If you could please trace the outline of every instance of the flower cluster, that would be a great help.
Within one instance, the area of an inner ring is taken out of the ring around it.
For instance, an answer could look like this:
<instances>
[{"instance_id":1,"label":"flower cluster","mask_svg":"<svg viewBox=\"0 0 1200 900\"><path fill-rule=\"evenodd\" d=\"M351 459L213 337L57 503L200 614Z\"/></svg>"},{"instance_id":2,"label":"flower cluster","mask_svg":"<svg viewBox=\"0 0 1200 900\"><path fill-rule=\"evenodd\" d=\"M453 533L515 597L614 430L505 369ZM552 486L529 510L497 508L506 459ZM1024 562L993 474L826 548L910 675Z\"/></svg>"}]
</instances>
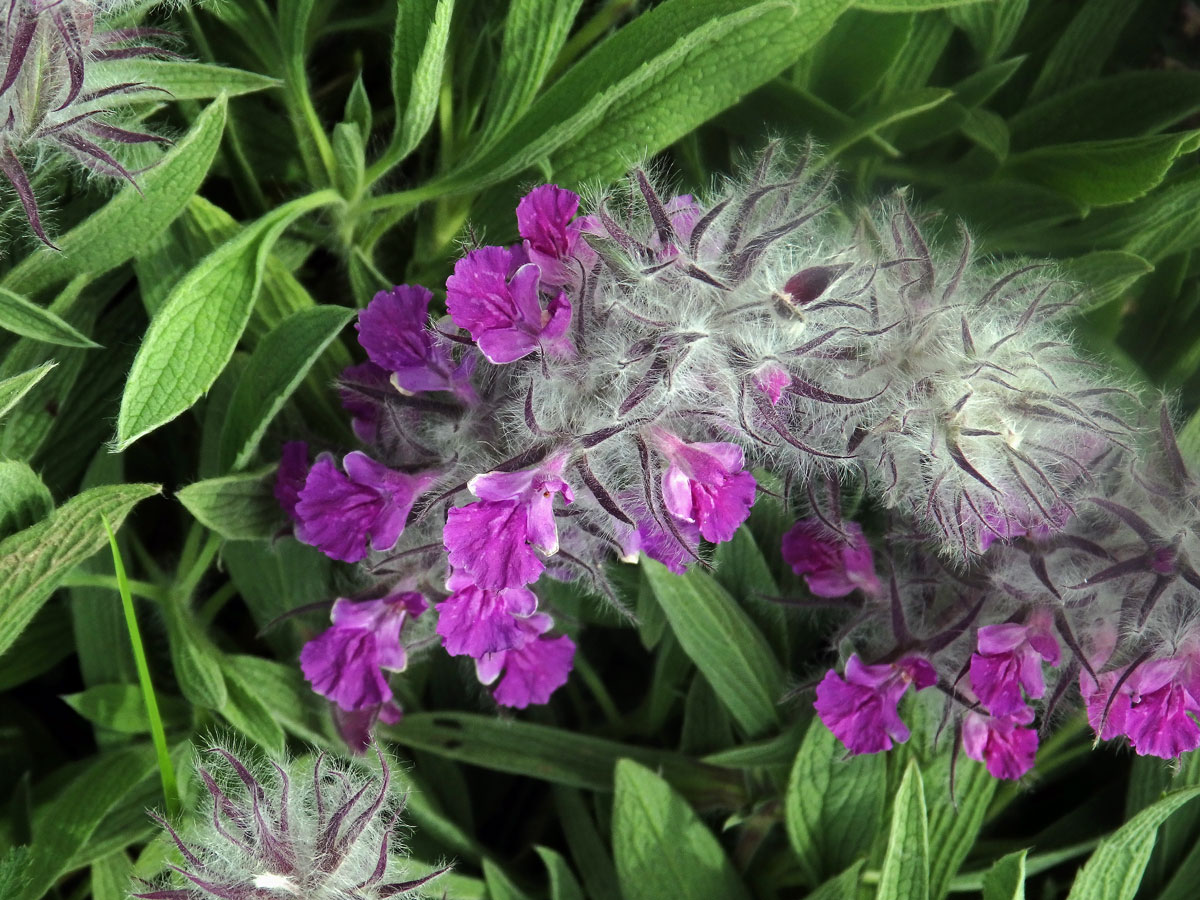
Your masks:
<instances>
[{"instance_id":1,"label":"flower cluster","mask_svg":"<svg viewBox=\"0 0 1200 900\"><path fill-rule=\"evenodd\" d=\"M965 751L999 777L1016 778L1031 767L1038 736L1032 725L1078 684L1099 733L1127 736L1136 752L1175 755L1200 743L1196 670L1197 488L1178 453L1167 414L1151 416L1140 399L1075 350L1060 328L1078 293L1044 264L1002 269L975 258L969 237L950 255L929 246L902 196L883 201L853 222L825 213L824 190L807 165L770 146L746 175L706 200L660 194L641 171L579 215L580 198L552 184L536 188L517 205L518 245L474 248L458 261L446 285L447 317L430 319L431 293L409 285L379 294L359 316L359 338L369 361L347 371L339 389L367 450L308 463L304 450L287 451L278 496L296 520L296 535L338 559L368 561L376 597L416 591L435 608L435 632L449 653L469 657L499 703L517 707L542 702L568 677L574 646L533 591L539 577L581 581L617 600L605 571L611 562L647 556L678 572L733 535L756 500L755 465L806 491L805 516L783 540L783 556L821 602L856 611L842 635L857 649L842 674L826 674L816 697L820 715L853 753L879 751L908 736L896 708L908 684L942 699ZM837 509L838 486L849 479L866 489L881 529L867 532ZM325 668L309 680L340 704L351 696ZM378 689L350 702L358 709L381 701Z\"/></svg>"},{"instance_id":2,"label":"flower cluster","mask_svg":"<svg viewBox=\"0 0 1200 900\"><path fill-rule=\"evenodd\" d=\"M48 150L81 164L92 173L134 181L132 173L104 144L135 144L165 140L160 137L120 127L119 100L131 94L155 90L145 83L122 82L109 70L120 60L166 53L151 42L165 32L146 27L107 27L107 18L130 4L121 0L8 0L6 13L0 21L0 122L0 173L12 187L36 236L51 247L25 163Z\"/></svg>"},{"instance_id":3,"label":"flower cluster","mask_svg":"<svg viewBox=\"0 0 1200 900\"><path fill-rule=\"evenodd\" d=\"M322 753L315 761L294 760L285 767L274 763L261 771L219 746L208 751L220 766L212 770L199 763L197 769L207 793L206 822L180 834L163 818L153 815L173 840L181 858L161 885L131 895L142 900L258 900L265 897L303 897L307 900L370 900L420 896L419 889L443 873L444 869L413 879L404 879L398 820L403 801L395 798L391 770L380 750L378 773L367 773L362 766L341 766Z\"/></svg>"}]
</instances>

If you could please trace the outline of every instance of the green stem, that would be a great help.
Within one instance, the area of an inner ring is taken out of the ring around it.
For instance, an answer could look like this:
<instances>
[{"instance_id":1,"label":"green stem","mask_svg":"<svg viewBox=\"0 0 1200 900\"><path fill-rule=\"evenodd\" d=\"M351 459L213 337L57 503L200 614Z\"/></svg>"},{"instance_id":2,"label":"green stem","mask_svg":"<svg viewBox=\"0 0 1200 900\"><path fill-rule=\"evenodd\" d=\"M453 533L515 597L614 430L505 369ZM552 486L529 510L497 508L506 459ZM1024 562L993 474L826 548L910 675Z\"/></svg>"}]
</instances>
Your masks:
<instances>
[{"instance_id":1,"label":"green stem","mask_svg":"<svg viewBox=\"0 0 1200 900\"><path fill-rule=\"evenodd\" d=\"M60 586L68 588L94 588L120 590L120 583L116 577L96 574L75 573L67 576ZM155 602L161 602L165 595L164 590L159 586L150 582L134 580L126 580L125 585L132 595Z\"/></svg>"},{"instance_id":2,"label":"green stem","mask_svg":"<svg viewBox=\"0 0 1200 900\"><path fill-rule=\"evenodd\" d=\"M211 565L220 547L222 540L220 536L214 533L210 533L202 548L192 563L181 576L177 578L174 593L179 597L190 598L200 581Z\"/></svg>"},{"instance_id":3,"label":"green stem","mask_svg":"<svg viewBox=\"0 0 1200 900\"><path fill-rule=\"evenodd\" d=\"M609 725L619 726L624 719L599 675L582 654L577 650L574 659L574 669L582 679L603 713Z\"/></svg>"},{"instance_id":4,"label":"green stem","mask_svg":"<svg viewBox=\"0 0 1200 900\"><path fill-rule=\"evenodd\" d=\"M309 177L313 185L324 187L335 183L336 161L332 146L316 111L309 88L306 68L308 15L310 5L294 0L281 5L280 37L284 50L284 70L285 94Z\"/></svg>"},{"instance_id":5,"label":"green stem","mask_svg":"<svg viewBox=\"0 0 1200 900\"><path fill-rule=\"evenodd\" d=\"M175 817L180 811L180 798L174 769L168 750L163 726L152 682L125 569L115 535L106 517L101 517L108 535L119 593L121 598L142 694L148 717L162 785L166 810L168 817Z\"/></svg>"},{"instance_id":6,"label":"green stem","mask_svg":"<svg viewBox=\"0 0 1200 900\"><path fill-rule=\"evenodd\" d=\"M205 602L199 612L198 617L201 624L207 628L226 603L238 593L236 585L231 581L218 588Z\"/></svg>"}]
</instances>

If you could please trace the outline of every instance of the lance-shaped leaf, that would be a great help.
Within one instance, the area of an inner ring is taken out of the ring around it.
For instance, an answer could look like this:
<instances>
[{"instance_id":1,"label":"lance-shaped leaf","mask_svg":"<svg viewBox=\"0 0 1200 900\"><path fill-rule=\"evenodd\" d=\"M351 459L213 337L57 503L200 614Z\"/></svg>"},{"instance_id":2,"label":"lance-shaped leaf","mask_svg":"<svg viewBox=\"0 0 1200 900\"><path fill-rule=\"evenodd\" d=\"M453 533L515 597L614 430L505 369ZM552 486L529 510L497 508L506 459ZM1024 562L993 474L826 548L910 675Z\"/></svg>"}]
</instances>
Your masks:
<instances>
[{"instance_id":1,"label":"lance-shaped leaf","mask_svg":"<svg viewBox=\"0 0 1200 900\"><path fill-rule=\"evenodd\" d=\"M71 347L96 348L100 346L52 312L7 289L0 288L0 328L42 342Z\"/></svg>"},{"instance_id":2,"label":"lance-shaped leaf","mask_svg":"<svg viewBox=\"0 0 1200 900\"><path fill-rule=\"evenodd\" d=\"M179 490L176 496L199 522L229 540L268 540L284 525L283 513L273 494L274 475L276 467L272 465L262 470L199 481Z\"/></svg>"},{"instance_id":3,"label":"lance-shaped leaf","mask_svg":"<svg viewBox=\"0 0 1200 900\"><path fill-rule=\"evenodd\" d=\"M10 411L30 390L58 364L54 362L47 362L37 367L7 378L0 380L0 418Z\"/></svg>"},{"instance_id":4,"label":"lance-shaped leaf","mask_svg":"<svg viewBox=\"0 0 1200 900\"><path fill-rule=\"evenodd\" d=\"M56 238L61 252L45 249L36 250L20 262L2 281L5 288L26 295L32 295L82 273L98 275L123 263L143 249L148 236L158 234L181 212L204 180L221 141L226 117L226 100L221 96L198 116L191 130L159 163L139 177L139 185L127 185L110 201L66 234Z\"/></svg>"},{"instance_id":5,"label":"lance-shaped leaf","mask_svg":"<svg viewBox=\"0 0 1200 900\"><path fill-rule=\"evenodd\" d=\"M114 446L120 450L186 411L209 389L229 361L246 326L259 291L268 254L283 230L300 215L338 200L333 191L322 191L294 200L270 212L209 254L176 285L150 326L136 356L122 398Z\"/></svg>"},{"instance_id":6,"label":"lance-shaped leaf","mask_svg":"<svg viewBox=\"0 0 1200 900\"><path fill-rule=\"evenodd\" d=\"M159 492L159 486L151 484L130 484L96 487L72 498L46 520L12 535L0 543L0 654L7 650L71 568L89 557L108 543L101 517L107 517L115 530L136 503Z\"/></svg>"},{"instance_id":7,"label":"lance-shaped leaf","mask_svg":"<svg viewBox=\"0 0 1200 900\"><path fill-rule=\"evenodd\" d=\"M302 382L314 364L355 314L353 310L337 306L320 306L297 312L283 321L259 343L234 392L221 435L221 470L240 470L251 460L268 426Z\"/></svg>"}]
</instances>

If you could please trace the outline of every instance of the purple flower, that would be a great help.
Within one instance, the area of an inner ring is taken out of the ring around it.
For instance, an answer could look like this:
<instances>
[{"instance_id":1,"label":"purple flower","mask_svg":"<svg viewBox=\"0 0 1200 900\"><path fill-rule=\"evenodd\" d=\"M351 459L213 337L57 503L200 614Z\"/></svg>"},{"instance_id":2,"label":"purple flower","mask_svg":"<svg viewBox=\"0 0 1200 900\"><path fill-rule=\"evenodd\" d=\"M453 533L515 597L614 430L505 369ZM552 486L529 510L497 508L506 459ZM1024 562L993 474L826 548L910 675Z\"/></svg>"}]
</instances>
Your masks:
<instances>
[{"instance_id":1,"label":"purple flower","mask_svg":"<svg viewBox=\"0 0 1200 900\"><path fill-rule=\"evenodd\" d=\"M981 526L979 530L980 550L985 551L996 541L1006 542L1019 537L1027 537L1035 541L1043 541L1066 524L1071 516L1071 509L1058 502L1049 508L1049 516L1029 504L1014 497L1008 499L1009 508L1003 509L986 500L981 506Z\"/></svg>"},{"instance_id":2,"label":"purple flower","mask_svg":"<svg viewBox=\"0 0 1200 900\"><path fill-rule=\"evenodd\" d=\"M1044 695L1045 687L1042 669L1043 660L1055 667L1060 663L1061 653L1058 642L1053 633L1053 615L1047 611L1039 609L1032 613L1027 624L1009 623L980 627L977 636L977 652L970 658L970 673L971 687L984 707L994 716L1015 715L1024 705L1021 688L1030 699L1039 699Z\"/></svg>"},{"instance_id":3,"label":"purple flower","mask_svg":"<svg viewBox=\"0 0 1200 900\"><path fill-rule=\"evenodd\" d=\"M402 671L407 665L406 651L401 641L401 632L408 617L418 617L428 607L420 593L404 592L377 600L358 602L342 599L336 600L332 612L332 626L304 646L300 655L301 669L314 690L347 711L377 709L392 702L392 692L381 670Z\"/></svg>"},{"instance_id":4,"label":"purple flower","mask_svg":"<svg viewBox=\"0 0 1200 900\"><path fill-rule=\"evenodd\" d=\"M589 223L587 219L574 220L580 201L579 195L552 184L546 184L535 188L520 200L516 209L518 227L528 259L539 267L543 285L561 287L580 283L583 271L589 269L595 259L595 253L580 237L581 229Z\"/></svg>"},{"instance_id":5,"label":"purple flower","mask_svg":"<svg viewBox=\"0 0 1200 900\"><path fill-rule=\"evenodd\" d=\"M1121 681L1126 668L1100 674L1098 682L1085 671L1080 676L1080 686L1087 708L1089 723L1103 740L1125 734L1137 754L1170 759L1200 747L1200 729L1191 714L1200 712L1200 702L1197 698L1196 662L1189 653L1169 658L1152 660L1141 665Z\"/></svg>"},{"instance_id":6,"label":"purple flower","mask_svg":"<svg viewBox=\"0 0 1200 900\"><path fill-rule=\"evenodd\" d=\"M536 613L537 596L525 587L485 590L478 587L463 573L452 573L446 587L454 592L436 607L438 614L437 633L442 636L445 649L450 655L468 655L477 659L488 654L517 648L528 639L526 633L521 627L520 620Z\"/></svg>"},{"instance_id":7,"label":"purple flower","mask_svg":"<svg viewBox=\"0 0 1200 900\"><path fill-rule=\"evenodd\" d=\"M773 406L777 405L782 397L784 392L792 383L792 377L785 367L776 362L768 362L756 370L752 376L755 386L767 396Z\"/></svg>"},{"instance_id":8,"label":"purple flower","mask_svg":"<svg viewBox=\"0 0 1200 900\"><path fill-rule=\"evenodd\" d=\"M964 750L969 758L985 763L990 774L996 778L1014 780L1019 778L1033 767L1038 743L1037 730L1020 726L1031 724L1035 715L1031 708L1022 706L1015 714L995 717L973 712L967 714L962 727L962 741Z\"/></svg>"},{"instance_id":9,"label":"purple flower","mask_svg":"<svg viewBox=\"0 0 1200 900\"><path fill-rule=\"evenodd\" d=\"M1190 677L1189 661L1181 656L1147 662L1140 667L1126 680L1129 696L1129 708L1125 718L1124 731L1137 754L1173 759L1200 746L1200 730L1190 713L1200 712L1200 704L1193 693L1194 679Z\"/></svg>"},{"instance_id":10,"label":"purple flower","mask_svg":"<svg viewBox=\"0 0 1200 900\"><path fill-rule=\"evenodd\" d=\"M636 564L640 552L664 564L674 574L683 574L689 561L698 550L700 534L695 523L676 520L674 524L683 543L657 520L646 508L645 503L633 495L622 495L622 506L635 522L634 527L622 522L615 522L615 528L620 545L622 561Z\"/></svg>"},{"instance_id":11,"label":"purple flower","mask_svg":"<svg viewBox=\"0 0 1200 900\"><path fill-rule=\"evenodd\" d=\"M381 415L381 403L368 394L382 392L388 389L390 384L387 371L368 360L361 364L348 367L341 372L339 390L342 407L352 414L352 427L359 440L366 444L375 444L378 438Z\"/></svg>"},{"instance_id":12,"label":"purple flower","mask_svg":"<svg viewBox=\"0 0 1200 900\"><path fill-rule=\"evenodd\" d=\"M873 753L891 749L893 742L902 743L908 740L911 732L898 716L897 705L911 682L919 691L934 684L938 678L933 668L924 658L910 656L890 664L864 665L855 653L846 662L844 678L831 669L816 688L817 698L814 706L821 720L852 754Z\"/></svg>"},{"instance_id":13,"label":"purple flower","mask_svg":"<svg viewBox=\"0 0 1200 900\"><path fill-rule=\"evenodd\" d=\"M474 356L460 364L455 363L446 344L427 327L429 305L434 296L425 287L402 285L387 291L378 292L359 316L356 326L359 333L359 341L373 363L391 374L391 383L403 393L412 394L428 391L452 391L469 404L478 400L469 382Z\"/></svg>"},{"instance_id":14,"label":"purple flower","mask_svg":"<svg viewBox=\"0 0 1200 900\"><path fill-rule=\"evenodd\" d=\"M756 482L753 476L744 470L744 454L742 448L732 443L720 442L687 443L663 429L656 429L655 436L659 447L670 462L662 478L662 488L667 511L682 521L695 523L704 538L715 543L727 541L746 519L755 500Z\"/></svg>"},{"instance_id":15,"label":"purple flower","mask_svg":"<svg viewBox=\"0 0 1200 900\"><path fill-rule=\"evenodd\" d=\"M477 676L482 684L490 685L503 674L493 691L493 698L501 705L521 709L529 705L546 703L553 692L565 683L573 666L575 644L569 637L545 638L545 634L552 626L552 620L545 614L536 613L517 622L527 638L518 648L484 655L476 661Z\"/></svg>"},{"instance_id":16,"label":"purple flower","mask_svg":"<svg viewBox=\"0 0 1200 900\"><path fill-rule=\"evenodd\" d=\"M557 492L568 503L573 502L573 491L560 476L566 457L556 457L541 468L510 473L494 472L472 478L468 484L470 491L479 498L477 502L450 510L443 534L450 564L470 577L478 587L490 590L520 587L537 580L544 568L534 549L548 556L558 552L558 535L553 513L553 497Z\"/></svg>"},{"instance_id":17,"label":"purple flower","mask_svg":"<svg viewBox=\"0 0 1200 900\"><path fill-rule=\"evenodd\" d=\"M343 458L344 476L329 456L320 457L310 471L295 508L298 520L297 537L302 541L316 547L332 558L354 563L366 557L368 542L377 552L393 548L402 532L416 497L436 479L435 473L425 472L414 475L393 471L360 452L352 452Z\"/></svg>"},{"instance_id":18,"label":"purple flower","mask_svg":"<svg viewBox=\"0 0 1200 900\"><path fill-rule=\"evenodd\" d=\"M309 469L307 444L301 440L284 443L282 450L274 487L274 495L278 503L291 519L297 520L296 505L299 499L299 495L305 484Z\"/></svg>"},{"instance_id":19,"label":"purple flower","mask_svg":"<svg viewBox=\"0 0 1200 900\"><path fill-rule=\"evenodd\" d=\"M574 351L565 335L570 323L572 308L565 294L560 292L549 303L546 309L542 309L539 288L541 274L537 264L526 262L524 250L499 247L482 247L456 262L454 274L447 280L447 307L454 323L468 331L486 358L493 363L500 364L513 362L540 348L555 355L570 355Z\"/></svg>"},{"instance_id":20,"label":"purple flower","mask_svg":"<svg viewBox=\"0 0 1200 900\"><path fill-rule=\"evenodd\" d=\"M797 575L802 575L811 592L818 597L833 598L846 596L860 589L869 595L878 594L881 588L875 569L872 552L858 523L851 521L842 523L848 540L832 530L816 517L798 521L783 537L781 551L784 559Z\"/></svg>"}]
</instances>

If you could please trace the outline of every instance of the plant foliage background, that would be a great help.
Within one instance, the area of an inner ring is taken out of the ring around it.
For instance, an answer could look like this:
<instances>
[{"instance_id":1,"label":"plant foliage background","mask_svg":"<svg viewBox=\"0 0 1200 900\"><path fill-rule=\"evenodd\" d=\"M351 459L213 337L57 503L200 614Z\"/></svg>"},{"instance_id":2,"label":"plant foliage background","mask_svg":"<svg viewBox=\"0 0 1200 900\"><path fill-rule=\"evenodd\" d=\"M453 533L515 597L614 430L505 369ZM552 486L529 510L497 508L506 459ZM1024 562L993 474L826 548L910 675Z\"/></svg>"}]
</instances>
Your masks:
<instances>
[{"instance_id":1,"label":"plant foliage background","mask_svg":"<svg viewBox=\"0 0 1200 900\"><path fill-rule=\"evenodd\" d=\"M295 662L301 645L326 625L328 602L349 582L339 565L289 537L270 488L281 442L300 435L327 446L352 441L331 383L361 353L346 325L375 292L400 282L442 284L464 242L515 240L514 204L530 185L547 180L574 190L609 183L648 158L684 191L700 191L771 137L818 141L840 171L839 198L848 208L905 185L950 237L960 216L987 254L1050 257L1094 289L1073 330L1092 357L1174 397L1183 455L1200 465L1200 239L1200 9L1188 1L933 0L511 0L231 0L186 7L125 4L114 15L171 31L173 53L114 60L110 84L142 82L166 89L123 97L127 120L174 142L130 147L137 186L83 177L43 156L29 170L52 251L33 235L16 192L4 192L0 286L0 897L124 899L133 876L151 878L174 851L144 811L188 812L198 800L188 744L231 732L269 754L345 748ZM428 653L392 682L407 715L378 733L404 766L413 869L456 863L434 888L452 898L943 898L1189 898L1200 865L1200 762L1187 755L1176 768L1108 748L1093 751L1081 713L1062 718L1024 782L999 786L975 764L949 756L917 738L893 754L850 759L811 713L811 686L832 660L832 617L763 599L804 593L779 556L779 538L795 516L765 495L711 569L677 577L647 565L620 572L636 623L597 598L550 585L578 648L575 674L549 705L500 715L459 661ZM125 612L134 613L165 737L155 749ZM111 524L128 577L116 572L103 517Z\"/></svg>"}]
</instances>

